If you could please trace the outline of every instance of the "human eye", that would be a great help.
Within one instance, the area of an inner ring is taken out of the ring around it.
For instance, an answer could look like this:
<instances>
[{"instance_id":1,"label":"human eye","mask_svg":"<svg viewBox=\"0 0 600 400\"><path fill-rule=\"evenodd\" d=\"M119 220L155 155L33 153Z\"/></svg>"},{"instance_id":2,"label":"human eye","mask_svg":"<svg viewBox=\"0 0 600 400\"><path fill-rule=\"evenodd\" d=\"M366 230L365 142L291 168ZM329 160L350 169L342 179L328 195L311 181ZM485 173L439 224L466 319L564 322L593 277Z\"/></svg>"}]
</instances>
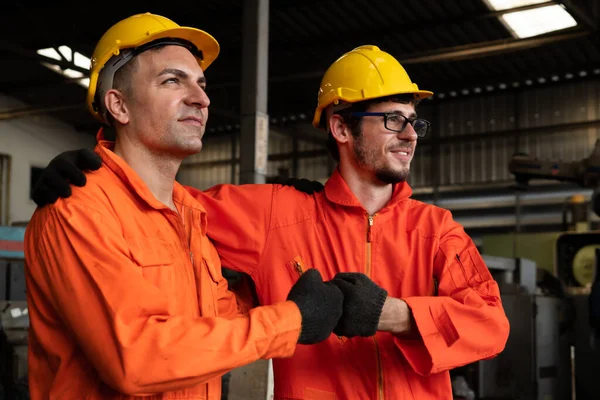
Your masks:
<instances>
[{"instance_id":1,"label":"human eye","mask_svg":"<svg viewBox=\"0 0 600 400\"><path fill-rule=\"evenodd\" d=\"M396 123L401 123L406 118L402 116L402 115L394 113L390 114L388 114L387 118L389 122Z\"/></svg>"}]
</instances>

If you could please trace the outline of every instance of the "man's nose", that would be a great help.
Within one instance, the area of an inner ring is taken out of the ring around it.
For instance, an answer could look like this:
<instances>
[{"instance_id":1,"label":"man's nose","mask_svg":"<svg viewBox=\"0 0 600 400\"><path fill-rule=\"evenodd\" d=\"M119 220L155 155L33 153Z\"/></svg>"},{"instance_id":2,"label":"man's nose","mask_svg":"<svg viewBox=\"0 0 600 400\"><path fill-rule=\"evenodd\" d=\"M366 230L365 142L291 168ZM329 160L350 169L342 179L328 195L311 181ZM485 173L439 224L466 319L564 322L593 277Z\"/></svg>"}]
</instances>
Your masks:
<instances>
[{"instance_id":1,"label":"man's nose","mask_svg":"<svg viewBox=\"0 0 600 400\"><path fill-rule=\"evenodd\" d=\"M210 100L204 89L202 87L194 85L194 86L190 88L188 96L186 100L186 103L191 106L198 108L207 108L210 104Z\"/></svg>"},{"instance_id":2,"label":"man's nose","mask_svg":"<svg viewBox=\"0 0 600 400\"><path fill-rule=\"evenodd\" d=\"M415 130L410 122L408 122L405 127L402 131L397 133L397 137L400 139L412 141L416 141L418 138L418 136Z\"/></svg>"}]
</instances>

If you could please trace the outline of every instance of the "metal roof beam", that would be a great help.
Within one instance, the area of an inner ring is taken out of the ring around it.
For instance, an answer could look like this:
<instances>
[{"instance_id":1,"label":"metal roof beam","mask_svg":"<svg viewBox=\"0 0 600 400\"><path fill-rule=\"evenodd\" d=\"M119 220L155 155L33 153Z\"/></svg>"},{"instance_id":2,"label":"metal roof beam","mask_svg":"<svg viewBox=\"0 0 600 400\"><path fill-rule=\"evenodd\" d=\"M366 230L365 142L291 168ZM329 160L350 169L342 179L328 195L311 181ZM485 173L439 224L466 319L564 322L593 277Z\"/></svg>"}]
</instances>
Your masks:
<instances>
[{"instance_id":1,"label":"metal roof beam","mask_svg":"<svg viewBox=\"0 0 600 400\"><path fill-rule=\"evenodd\" d=\"M285 43L278 44L273 42L270 47L273 52L282 51L292 51L301 53L314 48L314 43L327 43L328 46L338 43L353 42L367 42L369 38L380 37L388 35L397 34L402 31L417 33L421 31L432 31L444 27L463 24L472 21L481 20L499 17L505 14L515 12L534 9L556 4L556 1L547 1L542 3L523 6L505 10L491 11L485 13L469 14L456 18L422 21L406 24L386 26L379 29L368 31L362 31L358 33L341 34L336 37L329 36L318 38L311 38L310 42L302 43L296 46Z\"/></svg>"},{"instance_id":2,"label":"metal roof beam","mask_svg":"<svg viewBox=\"0 0 600 400\"><path fill-rule=\"evenodd\" d=\"M84 109L83 103L75 103L77 104L60 105L54 106L36 107L32 107L16 109L4 110L0 110L0 121L4 121L23 117L28 116L61 111L79 109Z\"/></svg>"},{"instance_id":3,"label":"metal roof beam","mask_svg":"<svg viewBox=\"0 0 600 400\"><path fill-rule=\"evenodd\" d=\"M419 54L415 54L405 59L400 61L404 65L453 61L457 61L497 55L502 53L518 51L561 41L577 38L588 35L590 32L576 28L556 34L545 35L532 38L520 39L513 39L492 41L461 46L443 49L442 51L427 52Z\"/></svg>"},{"instance_id":4,"label":"metal roof beam","mask_svg":"<svg viewBox=\"0 0 600 400\"><path fill-rule=\"evenodd\" d=\"M399 62L404 65L454 61L480 58L492 55L497 55L503 53L513 52L558 42L559 41L569 40L587 35L591 32L576 29L563 31L559 33L544 35L533 38L500 40L484 42L449 48L423 53L408 55L404 58L400 58ZM275 76L269 77L269 82L273 83L315 79L323 76L325 69L293 74L288 74L281 76ZM218 88L239 86L239 81L213 83L210 88Z\"/></svg>"},{"instance_id":5,"label":"metal roof beam","mask_svg":"<svg viewBox=\"0 0 600 400\"><path fill-rule=\"evenodd\" d=\"M558 2L563 5L572 16L580 23L581 23L591 30L598 30L598 22L596 18L593 10L584 10L581 6L577 4L572 0L559 0Z\"/></svg>"}]
</instances>

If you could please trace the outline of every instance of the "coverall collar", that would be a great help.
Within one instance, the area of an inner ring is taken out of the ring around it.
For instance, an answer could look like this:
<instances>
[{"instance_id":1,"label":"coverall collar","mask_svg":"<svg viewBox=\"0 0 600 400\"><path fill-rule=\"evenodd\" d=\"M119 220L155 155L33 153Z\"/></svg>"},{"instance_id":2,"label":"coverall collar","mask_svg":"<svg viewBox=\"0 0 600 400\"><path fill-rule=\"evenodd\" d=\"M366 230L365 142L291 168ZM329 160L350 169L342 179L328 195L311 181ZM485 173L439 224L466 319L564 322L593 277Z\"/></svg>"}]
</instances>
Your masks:
<instances>
[{"instance_id":1,"label":"coverall collar","mask_svg":"<svg viewBox=\"0 0 600 400\"><path fill-rule=\"evenodd\" d=\"M337 167L326 183L324 189L326 198L333 203L345 206L364 208L349 187L341 175ZM412 189L407 182L403 182L394 185L392 197L384 209L393 207L398 203L408 198L412 195Z\"/></svg>"},{"instance_id":2,"label":"coverall collar","mask_svg":"<svg viewBox=\"0 0 600 400\"><path fill-rule=\"evenodd\" d=\"M114 173L142 199L151 207L157 210L170 210L169 207L157 200L146 184L136 172L120 157L113 152L115 142L104 140L104 135L103 128L100 128L96 136L97 144L94 151L100 156L104 165ZM181 184L176 181L174 185L173 198L174 202L182 205L186 207L198 210L201 214L201 227L203 234L206 234L207 218L207 213L205 208L194 198L185 189Z\"/></svg>"}]
</instances>

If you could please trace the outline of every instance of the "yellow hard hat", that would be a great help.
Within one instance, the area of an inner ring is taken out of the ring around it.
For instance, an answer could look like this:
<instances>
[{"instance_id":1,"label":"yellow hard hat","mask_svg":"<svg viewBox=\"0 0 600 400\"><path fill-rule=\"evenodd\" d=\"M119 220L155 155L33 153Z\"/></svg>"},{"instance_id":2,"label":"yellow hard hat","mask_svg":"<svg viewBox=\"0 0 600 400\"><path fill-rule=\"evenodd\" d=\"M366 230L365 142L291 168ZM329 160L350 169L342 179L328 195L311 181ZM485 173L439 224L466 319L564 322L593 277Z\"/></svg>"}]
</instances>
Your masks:
<instances>
[{"instance_id":1,"label":"yellow hard hat","mask_svg":"<svg viewBox=\"0 0 600 400\"><path fill-rule=\"evenodd\" d=\"M318 95L318 103L313 120L313 126L319 128L321 124L321 116L324 109L330 105L342 102L351 103L393 95L404 94L413 94L416 101L433 95L431 91L420 90L416 84L412 82L402 65L391 55L372 45L365 45L356 48L345 54L335 61L328 69L322 79Z\"/></svg>"},{"instance_id":2,"label":"yellow hard hat","mask_svg":"<svg viewBox=\"0 0 600 400\"><path fill-rule=\"evenodd\" d=\"M101 71L112 57L122 55L122 51L126 49L134 49L160 39L182 40L190 43L199 50L194 54L197 58L200 66L204 71L216 59L220 51L220 47L216 39L206 32L201 30L189 27L182 27L168 18L149 13L144 13L131 16L113 25L102 37L96 46L91 59L90 78L86 102L89 110L97 119L104 121L104 117L100 115L98 105L94 104L96 93L98 89ZM107 78L110 82L108 89L112 88L112 78L117 68L113 68L112 75Z\"/></svg>"}]
</instances>

